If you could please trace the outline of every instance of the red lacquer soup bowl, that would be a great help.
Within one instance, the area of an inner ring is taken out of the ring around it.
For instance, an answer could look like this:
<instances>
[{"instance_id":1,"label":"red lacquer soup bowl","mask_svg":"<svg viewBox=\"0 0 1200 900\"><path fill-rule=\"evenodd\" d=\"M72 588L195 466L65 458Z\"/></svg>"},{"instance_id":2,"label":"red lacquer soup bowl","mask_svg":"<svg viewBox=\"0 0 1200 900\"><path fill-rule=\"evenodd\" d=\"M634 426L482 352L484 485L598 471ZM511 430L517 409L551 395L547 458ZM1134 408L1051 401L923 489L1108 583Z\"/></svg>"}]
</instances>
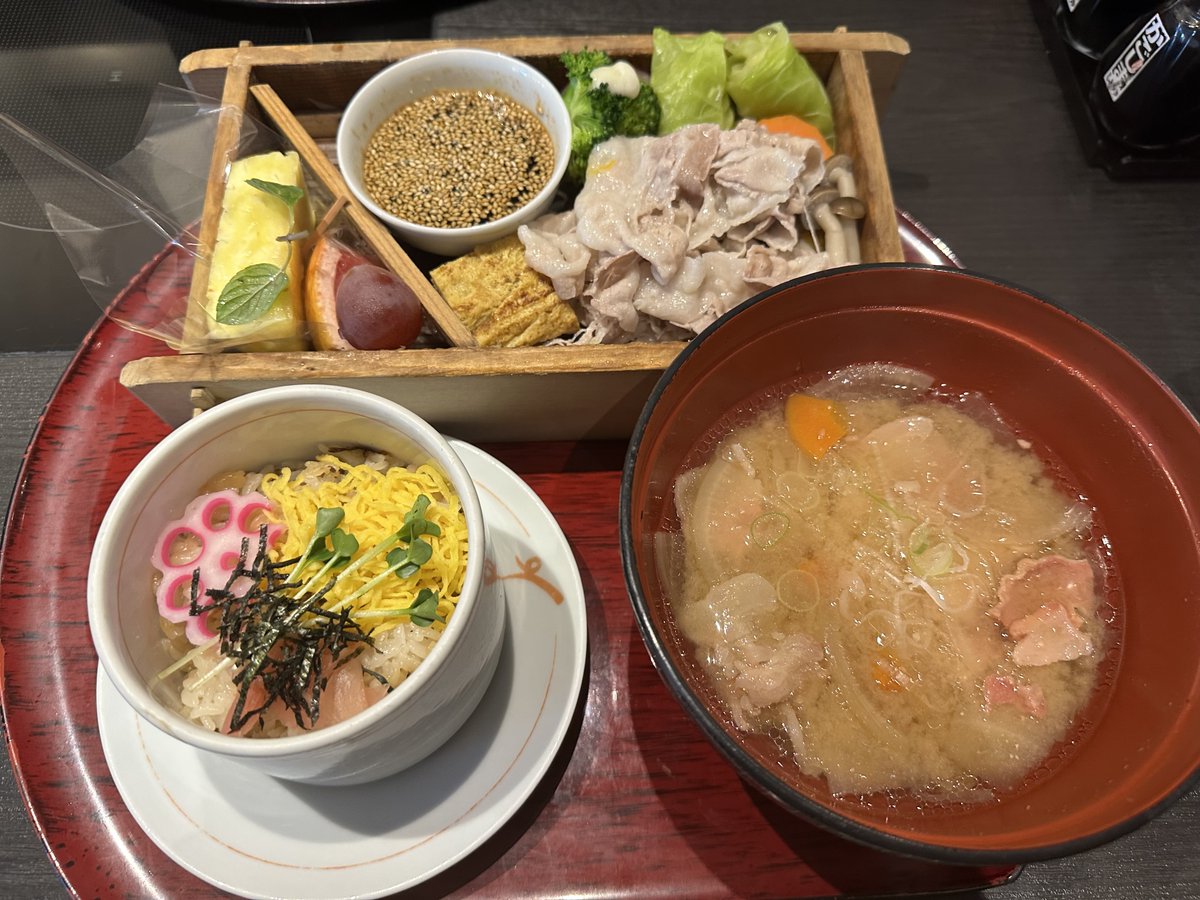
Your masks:
<instances>
[{"instance_id":1,"label":"red lacquer soup bowl","mask_svg":"<svg viewBox=\"0 0 1200 900\"><path fill-rule=\"evenodd\" d=\"M732 311L695 339L666 372L647 403L627 456L621 493L620 538L627 585L646 646L665 682L703 732L748 781L785 807L853 839L900 853L954 863L1010 863L1069 855L1137 828L1189 789L1200 773L1200 425L1169 389L1119 345L1055 306L1017 288L959 271L902 265L865 267L804 278L764 293ZM1108 598L1115 607L1108 650L1100 666L1099 684L1066 737L1023 783L988 802L950 807L900 795L889 800L833 797L823 779L805 776L774 740L737 729L676 626L656 555L656 534L678 528L671 485L715 425L778 385L811 383L844 366L882 361L922 370L941 383L983 394L1036 453L1056 462L1093 506L1110 544Z\"/></svg>"}]
</instances>

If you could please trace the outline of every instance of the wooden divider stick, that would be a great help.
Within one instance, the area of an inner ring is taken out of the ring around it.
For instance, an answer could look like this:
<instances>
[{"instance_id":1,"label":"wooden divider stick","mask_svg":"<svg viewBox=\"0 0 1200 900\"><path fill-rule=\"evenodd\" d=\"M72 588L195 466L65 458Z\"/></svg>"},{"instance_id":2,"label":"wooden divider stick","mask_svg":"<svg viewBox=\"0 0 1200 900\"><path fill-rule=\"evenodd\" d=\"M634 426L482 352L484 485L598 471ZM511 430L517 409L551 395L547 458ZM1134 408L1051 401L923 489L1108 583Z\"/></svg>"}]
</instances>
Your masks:
<instances>
[{"instance_id":1,"label":"wooden divider stick","mask_svg":"<svg viewBox=\"0 0 1200 900\"><path fill-rule=\"evenodd\" d=\"M265 113L279 130L293 145L308 168L325 186L332 196L346 198L346 211L351 221L381 261L407 284L452 345L459 347L474 347L478 345L473 335L446 301L395 240L385 226L352 196L340 172L324 154L310 135L270 85L256 84L249 88Z\"/></svg>"}]
</instances>

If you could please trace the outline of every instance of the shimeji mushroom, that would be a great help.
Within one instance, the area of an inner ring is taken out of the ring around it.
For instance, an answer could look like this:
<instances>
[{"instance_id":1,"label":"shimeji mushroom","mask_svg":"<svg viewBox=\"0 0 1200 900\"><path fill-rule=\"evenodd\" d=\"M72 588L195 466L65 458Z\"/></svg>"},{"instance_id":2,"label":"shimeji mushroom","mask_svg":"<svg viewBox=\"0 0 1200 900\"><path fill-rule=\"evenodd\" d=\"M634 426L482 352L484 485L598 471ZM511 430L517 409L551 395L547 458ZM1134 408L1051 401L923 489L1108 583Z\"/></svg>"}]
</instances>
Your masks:
<instances>
[{"instance_id":1,"label":"shimeji mushroom","mask_svg":"<svg viewBox=\"0 0 1200 900\"><path fill-rule=\"evenodd\" d=\"M865 205L857 196L856 185L850 158L844 154L835 154L826 163L825 182L835 184L840 198L831 202L831 209L841 221L848 263L860 263L861 259L858 237L858 221L865 217L866 211Z\"/></svg>"},{"instance_id":2,"label":"shimeji mushroom","mask_svg":"<svg viewBox=\"0 0 1200 900\"><path fill-rule=\"evenodd\" d=\"M820 184L809 194L806 211L823 231L825 240L825 248L829 268L845 265L851 262L847 257L847 248L842 223L830 207L831 203L839 199L838 189L832 185Z\"/></svg>"},{"instance_id":3,"label":"shimeji mushroom","mask_svg":"<svg viewBox=\"0 0 1200 900\"><path fill-rule=\"evenodd\" d=\"M837 154L826 161L825 175L822 181L809 195L805 209L811 229L814 221L824 234L829 268L861 263L861 255L858 237L858 221L865 217L867 207L856 195L856 186L850 158L843 154Z\"/></svg>"}]
</instances>

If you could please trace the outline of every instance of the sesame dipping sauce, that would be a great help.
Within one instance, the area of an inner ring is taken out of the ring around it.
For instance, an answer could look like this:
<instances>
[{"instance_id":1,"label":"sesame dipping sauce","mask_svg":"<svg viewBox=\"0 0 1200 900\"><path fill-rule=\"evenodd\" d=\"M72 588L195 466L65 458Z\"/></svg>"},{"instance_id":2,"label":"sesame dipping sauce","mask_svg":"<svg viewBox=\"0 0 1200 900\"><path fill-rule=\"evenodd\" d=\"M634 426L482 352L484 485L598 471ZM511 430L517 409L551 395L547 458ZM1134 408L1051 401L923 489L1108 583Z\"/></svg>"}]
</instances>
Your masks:
<instances>
[{"instance_id":1,"label":"sesame dipping sauce","mask_svg":"<svg viewBox=\"0 0 1200 900\"><path fill-rule=\"evenodd\" d=\"M548 130L531 111L499 90L443 90L402 106L381 124L368 143L363 160L363 186L379 206L398 217L432 228L460 228L483 224L516 212L538 194L552 175L556 154Z\"/></svg>"}]
</instances>

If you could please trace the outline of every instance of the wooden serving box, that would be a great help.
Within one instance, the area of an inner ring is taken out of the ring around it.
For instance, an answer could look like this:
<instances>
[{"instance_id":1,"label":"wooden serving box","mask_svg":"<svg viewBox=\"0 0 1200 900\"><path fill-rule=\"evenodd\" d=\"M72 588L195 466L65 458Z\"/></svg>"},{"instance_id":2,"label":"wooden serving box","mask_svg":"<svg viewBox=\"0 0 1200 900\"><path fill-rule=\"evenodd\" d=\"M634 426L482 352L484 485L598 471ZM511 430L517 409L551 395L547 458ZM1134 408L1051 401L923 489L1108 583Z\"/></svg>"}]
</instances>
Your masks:
<instances>
[{"instance_id":1,"label":"wooden serving box","mask_svg":"<svg viewBox=\"0 0 1200 900\"><path fill-rule=\"evenodd\" d=\"M377 220L351 199L344 213L386 264L414 286L426 309L452 344L451 348L344 352L210 353L186 338L179 354L134 360L123 368L120 381L171 425L181 423L198 408L258 389L283 384L322 382L358 387L399 401L447 433L477 441L627 438L652 386L684 345L679 343L480 349L404 249ZM451 41L410 41L217 49L195 52L181 61L181 73L197 93L223 98L199 238L200 252L192 282L193 297L207 282L206 250L214 241L228 163L232 157L244 114L273 125L298 149L310 178L322 183L331 197L351 197L331 160L339 115L360 85L391 62L434 49L473 46L521 57L561 86L566 81L558 56L565 51L596 47L648 71L653 43L649 35L559 36ZM903 261L903 256L876 113L885 105L909 48L905 41L888 33L838 31L794 34L793 43L825 81L833 109L839 149L853 158L858 190L868 209L859 233L863 262Z\"/></svg>"}]
</instances>

